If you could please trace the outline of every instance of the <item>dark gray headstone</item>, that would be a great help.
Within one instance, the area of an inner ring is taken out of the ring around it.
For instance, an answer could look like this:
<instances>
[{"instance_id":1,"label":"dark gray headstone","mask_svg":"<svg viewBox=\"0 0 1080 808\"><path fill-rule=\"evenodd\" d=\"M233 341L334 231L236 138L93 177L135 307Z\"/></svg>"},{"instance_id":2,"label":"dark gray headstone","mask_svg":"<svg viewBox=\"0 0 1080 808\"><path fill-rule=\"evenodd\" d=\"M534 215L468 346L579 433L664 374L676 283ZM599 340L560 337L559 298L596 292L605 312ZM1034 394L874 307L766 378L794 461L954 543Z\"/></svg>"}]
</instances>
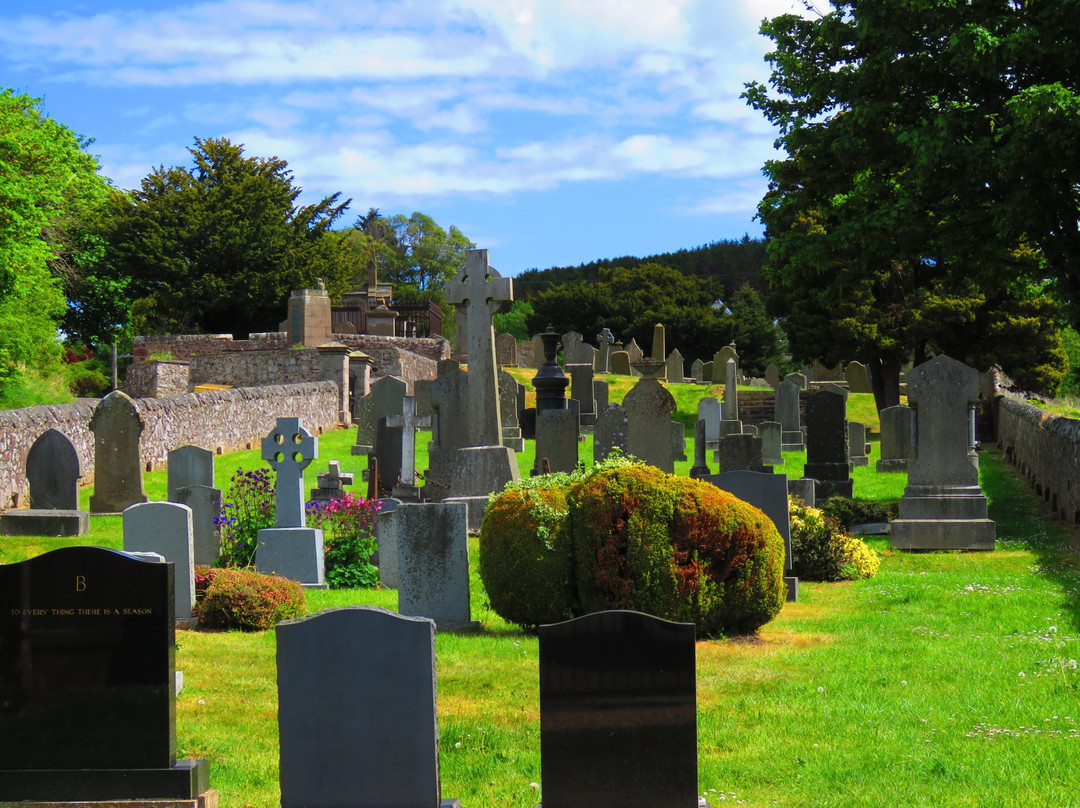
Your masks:
<instances>
[{"instance_id":1,"label":"dark gray headstone","mask_svg":"<svg viewBox=\"0 0 1080 808\"><path fill-rule=\"evenodd\" d=\"M95 513L121 512L129 506L147 499L143 486L139 449L140 438L144 425L132 399L121 391L114 391L105 397L96 407L88 425L94 434L95 454L94 492L90 498L90 511Z\"/></svg>"},{"instance_id":2,"label":"dark gray headstone","mask_svg":"<svg viewBox=\"0 0 1080 808\"><path fill-rule=\"evenodd\" d=\"M192 513L193 551L195 564L212 566L220 557L220 538L219 529L214 520L221 513L222 493L220 489L201 485L192 485L179 488L175 494L177 502L188 506Z\"/></svg>"},{"instance_id":3,"label":"dark gray headstone","mask_svg":"<svg viewBox=\"0 0 1080 808\"><path fill-rule=\"evenodd\" d=\"M79 459L75 447L65 435L54 429L48 429L34 441L27 455L26 472L29 485L30 508L35 509L64 510L77 510L79 506L79 481L82 475Z\"/></svg>"},{"instance_id":4,"label":"dark gray headstone","mask_svg":"<svg viewBox=\"0 0 1080 808\"><path fill-rule=\"evenodd\" d=\"M467 509L464 503L449 503L402 504L394 513L393 520L397 546L398 608L400 614L427 617L435 620L440 629L474 628L476 624L471 620L467 522Z\"/></svg>"},{"instance_id":5,"label":"dark gray headstone","mask_svg":"<svg viewBox=\"0 0 1080 808\"><path fill-rule=\"evenodd\" d=\"M818 480L817 497L823 499L834 495L851 497L853 492L851 473L852 466L849 457L849 434L847 425L846 410L848 391L833 384L827 384L809 395L807 402L807 461L804 468L804 475Z\"/></svg>"},{"instance_id":6,"label":"dark gray headstone","mask_svg":"<svg viewBox=\"0 0 1080 808\"><path fill-rule=\"evenodd\" d=\"M548 808L592 808L603 805L655 808L662 806L694 808L697 804L695 633L693 624L675 623L635 612L610 610L539 628L541 759L544 805Z\"/></svg>"},{"instance_id":7,"label":"dark gray headstone","mask_svg":"<svg viewBox=\"0 0 1080 808\"><path fill-rule=\"evenodd\" d=\"M593 449L594 463L598 463L608 458L614 449L618 449L624 456L627 452L627 435L628 421L627 416L620 404L609 404L605 409L601 411L598 417L593 436Z\"/></svg>"},{"instance_id":8,"label":"dark gray headstone","mask_svg":"<svg viewBox=\"0 0 1080 808\"><path fill-rule=\"evenodd\" d=\"M179 488L192 485L214 487L214 453L198 446L187 445L168 452L167 457L167 499L172 502L177 502L176 493Z\"/></svg>"},{"instance_id":9,"label":"dark gray headstone","mask_svg":"<svg viewBox=\"0 0 1080 808\"><path fill-rule=\"evenodd\" d=\"M401 616L374 606L329 609L316 615L283 621L276 626L281 808L307 808L311 806L367 808L443 805L439 775L435 667L435 627L430 619Z\"/></svg>"},{"instance_id":10,"label":"dark gray headstone","mask_svg":"<svg viewBox=\"0 0 1080 808\"><path fill-rule=\"evenodd\" d=\"M403 445L403 426L387 426L387 417L378 419L376 430L375 455L378 460L378 472L380 489L389 492L397 485L398 478L401 473Z\"/></svg>"},{"instance_id":11,"label":"dark gray headstone","mask_svg":"<svg viewBox=\"0 0 1080 808\"><path fill-rule=\"evenodd\" d=\"M205 761L175 761L173 567L168 564L144 561L116 551L91 547L72 547L53 551L22 562L0 565L0 779L0 802L194 798L209 787Z\"/></svg>"}]
</instances>

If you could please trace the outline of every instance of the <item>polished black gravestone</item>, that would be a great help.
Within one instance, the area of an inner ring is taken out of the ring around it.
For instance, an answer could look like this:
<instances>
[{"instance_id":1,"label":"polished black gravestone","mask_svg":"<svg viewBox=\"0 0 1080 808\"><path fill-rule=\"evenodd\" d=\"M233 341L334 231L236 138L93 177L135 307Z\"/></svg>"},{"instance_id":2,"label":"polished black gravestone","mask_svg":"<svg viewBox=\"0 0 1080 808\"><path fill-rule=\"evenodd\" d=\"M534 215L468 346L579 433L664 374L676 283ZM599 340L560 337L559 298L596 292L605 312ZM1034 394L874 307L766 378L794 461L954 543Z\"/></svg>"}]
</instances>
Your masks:
<instances>
[{"instance_id":1,"label":"polished black gravestone","mask_svg":"<svg viewBox=\"0 0 1080 808\"><path fill-rule=\"evenodd\" d=\"M440 799L435 669L435 624L431 619L399 615L377 607L346 607L327 610L312 616L283 621L276 627L279 718L281 807L290 808L461 808L457 799Z\"/></svg>"},{"instance_id":2,"label":"polished black gravestone","mask_svg":"<svg viewBox=\"0 0 1080 808\"><path fill-rule=\"evenodd\" d=\"M56 550L23 562L0 566L0 801L69 801L139 799L192 799L208 789L208 767L205 761L175 761L173 565L141 560L116 551L91 547L75 547Z\"/></svg>"},{"instance_id":3,"label":"polished black gravestone","mask_svg":"<svg viewBox=\"0 0 1080 808\"><path fill-rule=\"evenodd\" d=\"M695 632L693 624L675 623L636 612L610 610L539 628L541 759L544 808L593 808L602 804L624 808L697 808L697 783Z\"/></svg>"}]
</instances>

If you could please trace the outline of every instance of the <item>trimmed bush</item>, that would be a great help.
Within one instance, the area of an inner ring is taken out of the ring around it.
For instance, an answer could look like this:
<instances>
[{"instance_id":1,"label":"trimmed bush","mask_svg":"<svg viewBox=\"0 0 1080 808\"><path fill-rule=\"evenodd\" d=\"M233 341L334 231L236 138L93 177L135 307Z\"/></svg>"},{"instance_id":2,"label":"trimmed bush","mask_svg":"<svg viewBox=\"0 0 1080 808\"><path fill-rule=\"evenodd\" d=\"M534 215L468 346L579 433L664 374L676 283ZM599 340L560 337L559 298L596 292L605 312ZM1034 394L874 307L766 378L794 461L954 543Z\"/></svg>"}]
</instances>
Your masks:
<instances>
[{"instance_id":1,"label":"trimmed bush","mask_svg":"<svg viewBox=\"0 0 1080 808\"><path fill-rule=\"evenodd\" d=\"M834 518L845 531L856 525L888 522L896 518L898 511L898 503L892 503L888 505L861 501L839 496L832 496L821 503L821 509L827 517Z\"/></svg>"},{"instance_id":2,"label":"trimmed bush","mask_svg":"<svg viewBox=\"0 0 1080 808\"><path fill-rule=\"evenodd\" d=\"M507 620L529 628L567 619L573 615L570 599L570 545L565 527L567 485L553 482L549 487L527 487L509 488L491 501L485 513L479 540L479 572L494 611Z\"/></svg>"},{"instance_id":3,"label":"trimmed bush","mask_svg":"<svg viewBox=\"0 0 1080 808\"><path fill-rule=\"evenodd\" d=\"M194 573L194 579L196 603L201 602L217 570L215 568L205 565L196 565Z\"/></svg>"},{"instance_id":4,"label":"trimmed bush","mask_svg":"<svg viewBox=\"0 0 1080 808\"><path fill-rule=\"evenodd\" d=\"M873 577L881 564L877 554L860 539L845 532L838 521L828 516L820 509L808 507L799 499L792 497L789 501L793 563L793 574L801 579L816 581L854 580Z\"/></svg>"},{"instance_id":5,"label":"trimmed bush","mask_svg":"<svg viewBox=\"0 0 1080 808\"><path fill-rule=\"evenodd\" d=\"M207 628L234 629L249 631L268 630L282 620L300 616L306 612L304 592L300 583L280 577L260 574L251 570L221 569L215 571L205 594L195 609L200 625Z\"/></svg>"}]
</instances>

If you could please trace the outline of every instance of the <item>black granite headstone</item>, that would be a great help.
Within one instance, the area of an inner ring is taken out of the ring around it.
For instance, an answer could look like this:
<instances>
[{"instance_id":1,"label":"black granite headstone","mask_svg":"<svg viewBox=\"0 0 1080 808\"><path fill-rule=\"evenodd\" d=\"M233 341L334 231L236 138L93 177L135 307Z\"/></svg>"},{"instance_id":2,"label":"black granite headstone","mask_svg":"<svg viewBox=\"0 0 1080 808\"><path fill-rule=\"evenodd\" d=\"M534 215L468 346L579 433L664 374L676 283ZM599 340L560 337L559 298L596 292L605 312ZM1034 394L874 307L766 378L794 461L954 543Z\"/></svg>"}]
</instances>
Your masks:
<instances>
[{"instance_id":1,"label":"black granite headstone","mask_svg":"<svg viewBox=\"0 0 1080 808\"><path fill-rule=\"evenodd\" d=\"M30 448L27 456L26 473L29 485L30 508L34 509L55 510L77 510L79 506L79 481L82 475L78 455L72 442L63 434L55 429L48 429L37 438Z\"/></svg>"},{"instance_id":2,"label":"black granite headstone","mask_svg":"<svg viewBox=\"0 0 1080 808\"><path fill-rule=\"evenodd\" d=\"M279 715L281 805L285 808L309 806L364 808L458 806L458 800L440 800L435 672L435 624L430 619L402 616L377 607L344 607L279 623L276 629Z\"/></svg>"},{"instance_id":3,"label":"black granite headstone","mask_svg":"<svg viewBox=\"0 0 1080 808\"><path fill-rule=\"evenodd\" d=\"M175 761L173 565L137 559L116 551L91 547L64 548L21 562L0 566L0 801L41 800L97 800L153 798L191 799L209 788L205 761Z\"/></svg>"},{"instance_id":4,"label":"black granite headstone","mask_svg":"<svg viewBox=\"0 0 1080 808\"><path fill-rule=\"evenodd\" d=\"M384 417L378 419L377 423L374 454L378 460L378 477L380 489L390 492L397 484L401 474L403 445L403 428L399 426L388 426Z\"/></svg>"},{"instance_id":5,"label":"black granite headstone","mask_svg":"<svg viewBox=\"0 0 1080 808\"><path fill-rule=\"evenodd\" d=\"M540 707L543 804L546 808L592 808L598 805L617 805L623 808L697 808L697 779L695 632L693 624L674 623L634 611L607 611L539 628Z\"/></svg>"}]
</instances>

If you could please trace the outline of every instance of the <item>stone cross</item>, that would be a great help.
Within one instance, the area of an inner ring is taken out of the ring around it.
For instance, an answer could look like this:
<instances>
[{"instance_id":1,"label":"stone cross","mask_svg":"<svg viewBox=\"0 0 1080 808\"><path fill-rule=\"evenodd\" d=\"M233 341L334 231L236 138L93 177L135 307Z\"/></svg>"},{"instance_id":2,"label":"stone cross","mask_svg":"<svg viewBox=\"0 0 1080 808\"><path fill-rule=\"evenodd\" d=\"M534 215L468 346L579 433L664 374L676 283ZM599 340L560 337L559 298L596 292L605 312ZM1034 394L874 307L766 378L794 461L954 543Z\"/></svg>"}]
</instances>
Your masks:
<instances>
[{"instance_id":1,"label":"stone cross","mask_svg":"<svg viewBox=\"0 0 1080 808\"><path fill-rule=\"evenodd\" d=\"M445 286L446 300L465 312L470 383L468 387L469 413L472 420L470 435L472 446L501 446L501 423L492 317L502 302L514 300L512 279L502 277L488 264L488 250L466 250L465 269Z\"/></svg>"},{"instance_id":2,"label":"stone cross","mask_svg":"<svg viewBox=\"0 0 1080 808\"><path fill-rule=\"evenodd\" d=\"M610 357L612 346L615 340L614 336L609 328L603 328L597 336L599 346L598 357L597 372L606 373L610 372Z\"/></svg>"},{"instance_id":3,"label":"stone cross","mask_svg":"<svg viewBox=\"0 0 1080 808\"><path fill-rule=\"evenodd\" d=\"M261 443L261 457L269 463L276 473L275 527L302 527L306 526L303 471L313 459L318 459L318 440L304 429L298 417L278 418L276 426Z\"/></svg>"},{"instance_id":4,"label":"stone cross","mask_svg":"<svg viewBox=\"0 0 1080 808\"><path fill-rule=\"evenodd\" d=\"M405 396L402 402L402 413L398 415L388 416L386 422L388 426L397 427L402 427L401 485L406 486L414 486L416 472L415 463L416 429L423 427L428 427L432 424L430 416L419 416L416 411L416 400L414 396Z\"/></svg>"}]
</instances>

